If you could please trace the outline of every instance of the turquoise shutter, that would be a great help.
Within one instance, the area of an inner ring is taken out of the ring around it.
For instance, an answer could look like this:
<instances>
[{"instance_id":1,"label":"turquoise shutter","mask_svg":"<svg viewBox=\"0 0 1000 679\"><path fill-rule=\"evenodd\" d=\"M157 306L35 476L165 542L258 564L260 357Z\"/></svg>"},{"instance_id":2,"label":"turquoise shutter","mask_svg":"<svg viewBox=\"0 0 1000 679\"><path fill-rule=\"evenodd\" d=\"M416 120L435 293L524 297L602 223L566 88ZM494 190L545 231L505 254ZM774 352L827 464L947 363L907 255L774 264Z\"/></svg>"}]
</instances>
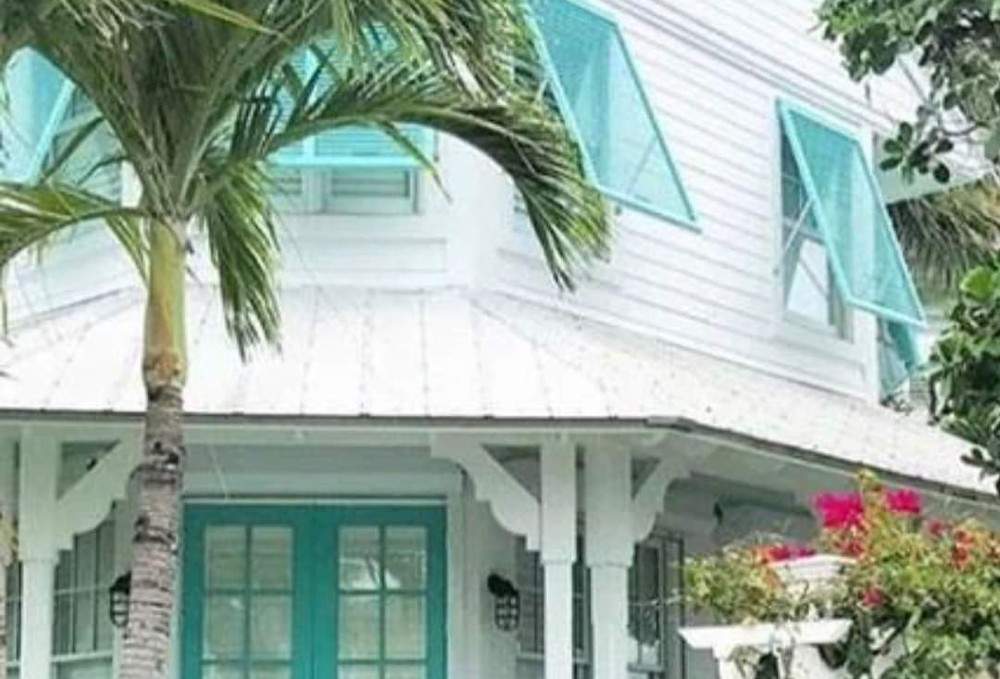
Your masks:
<instances>
[{"instance_id":1,"label":"turquoise shutter","mask_svg":"<svg viewBox=\"0 0 1000 679\"><path fill-rule=\"evenodd\" d=\"M546 51L556 95L563 113L574 127L586 155L588 169L605 194L614 200L689 224L694 223L695 215L619 27L613 20L571 0L535 0L535 14Z\"/></svg>"},{"instance_id":2,"label":"turquoise shutter","mask_svg":"<svg viewBox=\"0 0 1000 679\"><path fill-rule=\"evenodd\" d=\"M913 326L889 321L880 321L878 338L879 344L878 356L880 372L881 388L883 396L892 394L912 375L919 371L924 361Z\"/></svg>"},{"instance_id":3,"label":"turquoise shutter","mask_svg":"<svg viewBox=\"0 0 1000 679\"><path fill-rule=\"evenodd\" d=\"M2 174L9 179L25 181L37 176L49 151L53 139L70 101L73 87L52 65L36 53L26 50L16 55L5 77L9 86L10 112L3 124L3 143L7 158Z\"/></svg>"},{"instance_id":4,"label":"turquoise shutter","mask_svg":"<svg viewBox=\"0 0 1000 679\"><path fill-rule=\"evenodd\" d=\"M321 134L305 140L301 143L283 150L274 156L273 163L285 167L314 168L354 168L399 169L417 168L420 164L416 159L386 134L374 128L363 126L350 126ZM407 138L429 158L433 156L435 139L431 130L415 125L401 125L400 128ZM303 82L307 82L319 66L318 58L311 50L303 50L292 61ZM327 72L320 76L318 90L330 86L330 77Z\"/></svg>"},{"instance_id":5,"label":"turquoise shutter","mask_svg":"<svg viewBox=\"0 0 1000 679\"><path fill-rule=\"evenodd\" d=\"M923 327L925 323L924 312L897 240L879 188L859 143L853 135L824 124L811 114L785 102L778 102L781 121L803 180L814 217L825 243L838 289L847 303L875 314L885 321Z\"/></svg>"}]
</instances>

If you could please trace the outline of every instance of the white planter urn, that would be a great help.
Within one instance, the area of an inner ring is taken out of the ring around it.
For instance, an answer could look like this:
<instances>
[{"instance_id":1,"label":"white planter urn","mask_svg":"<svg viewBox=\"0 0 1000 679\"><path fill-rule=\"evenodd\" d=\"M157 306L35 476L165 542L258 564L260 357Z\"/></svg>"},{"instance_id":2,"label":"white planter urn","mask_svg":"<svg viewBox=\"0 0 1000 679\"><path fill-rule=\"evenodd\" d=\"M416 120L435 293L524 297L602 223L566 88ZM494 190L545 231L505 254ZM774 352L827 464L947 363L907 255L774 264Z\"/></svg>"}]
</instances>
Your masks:
<instances>
[{"instance_id":1,"label":"white planter urn","mask_svg":"<svg viewBox=\"0 0 1000 679\"><path fill-rule=\"evenodd\" d=\"M795 656L796 675L817 679L822 676L810 661L817 654L811 653L801 659L795 653L796 649L837 643L846 638L851 627L850 619L823 619L817 614L814 619L767 624L699 626L682 628L679 632L690 647L697 650L710 650L713 654L719 666L719 679L745 679L738 662L739 651L746 650L780 654L790 652ZM837 579L853 561L842 557L830 555L814 555L771 564L784 584L794 593L815 593L834 587ZM802 661L810 667L805 670ZM836 676L831 670L829 676Z\"/></svg>"}]
</instances>

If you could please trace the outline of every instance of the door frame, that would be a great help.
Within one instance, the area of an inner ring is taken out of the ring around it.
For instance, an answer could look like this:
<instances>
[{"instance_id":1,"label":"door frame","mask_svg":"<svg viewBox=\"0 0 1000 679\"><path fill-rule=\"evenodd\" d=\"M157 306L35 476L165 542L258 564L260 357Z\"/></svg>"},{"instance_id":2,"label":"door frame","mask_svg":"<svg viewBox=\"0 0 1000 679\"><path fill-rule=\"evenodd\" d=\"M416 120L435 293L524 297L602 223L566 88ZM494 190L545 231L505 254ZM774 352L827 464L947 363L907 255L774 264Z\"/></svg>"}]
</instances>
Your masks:
<instances>
[{"instance_id":1,"label":"door frame","mask_svg":"<svg viewBox=\"0 0 1000 679\"><path fill-rule=\"evenodd\" d=\"M311 606L314 601L332 601L337 597L335 576L339 565L336 556L338 529L347 526L424 526L427 530L427 607L425 618L427 679L447 679L447 595L448 591L446 507L440 505L342 504L312 505L249 503L245 505L198 503L187 505L184 509L181 612L181 679L201 679L204 601L204 540L206 527L221 525L250 526L287 526L293 529L292 679L337 679L338 669L334 657L334 641L337 637L337 617L332 606Z\"/></svg>"}]
</instances>

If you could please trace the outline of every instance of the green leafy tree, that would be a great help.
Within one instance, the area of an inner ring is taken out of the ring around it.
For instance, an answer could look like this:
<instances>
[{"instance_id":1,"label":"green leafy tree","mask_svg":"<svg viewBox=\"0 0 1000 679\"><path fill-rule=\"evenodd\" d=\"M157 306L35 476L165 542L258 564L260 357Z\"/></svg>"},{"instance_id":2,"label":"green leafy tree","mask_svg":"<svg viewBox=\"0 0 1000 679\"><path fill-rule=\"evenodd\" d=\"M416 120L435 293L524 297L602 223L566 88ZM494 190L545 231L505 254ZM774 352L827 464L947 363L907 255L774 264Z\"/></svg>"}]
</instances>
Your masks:
<instances>
[{"instance_id":1,"label":"green leafy tree","mask_svg":"<svg viewBox=\"0 0 1000 679\"><path fill-rule=\"evenodd\" d=\"M948 326L933 350L930 367L932 410L946 428L976 444L966 461L981 469L984 475L1000 477L1000 262L1000 257L990 264L974 268L961 283L958 303L950 313ZM1000 478L995 483L1000 494Z\"/></svg>"},{"instance_id":2,"label":"green leafy tree","mask_svg":"<svg viewBox=\"0 0 1000 679\"><path fill-rule=\"evenodd\" d=\"M906 175L931 173L942 182L950 180L951 172L940 156L952 151L956 140L973 139L984 143L987 156L995 163L1000 161L1000 37L1000 3L993 0L823 0L819 14L827 38L838 42L849 74L856 79L883 74L895 65L902 65L914 72L919 68L929 75L924 98L911 121L900 123L896 136L885 143L884 169L899 168Z\"/></svg>"},{"instance_id":3,"label":"green leafy tree","mask_svg":"<svg viewBox=\"0 0 1000 679\"><path fill-rule=\"evenodd\" d=\"M895 135L885 142L882 170L898 170L907 178L929 173L942 182L949 182L952 173L943 158L959 143L981 144L993 166L1000 166L1000 4L996 0L824 0L819 13L826 37L839 43L848 73L855 79L881 75L896 65L927 78L923 99L911 120L901 123ZM1000 392L996 387L997 361L1000 356L1000 298L997 294L995 254L1000 246L1000 201L993 178L937 195L910 201L893 208L897 231L911 261L918 266L928 287L954 295L955 283L974 266L960 286L960 301L952 313L949 327L932 357L933 413L948 429L978 445L966 459L989 475L1000 474L998 439Z\"/></svg>"},{"instance_id":4,"label":"green leafy tree","mask_svg":"<svg viewBox=\"0 0 1000 679\"><path fill-rule=\"evenodd\" d=\"M579 266L605 251L610 223L602 197L585 177L580 151L546 93L546 76L522 4L513 0L245 0L237 5L254 26L208 18L177 6L158 15L154 29L126 20L97 41L87 20L61 5L48 11L44 21L29 21L25 43L55 64L92 102L98 113L34 184L0 183L0 264L84 221L101 220L139 267L148 289L142 368L147 400L132 571L132 594L120 674L125 679L163 678L168 664L170 619L173 610L179 501L185 455L182 423L184 386L188 371L185 336L185 269L195 235L205 241L216 269L227 328L244 357L257 345L278 343L280 316L276 295L277 231L269 193L267 159L278 151L324 131L352 125L376 126L434 171L429 161L399 130L397 123L419 124L461 138L494 160L514 180L556 283L569 287ZM128 164L142 188L136 205L124 207L88 191L80 175L68 176L65 168L76 167L88 136L104 125L118 146L107 157L89 160L93 170L114 163ZM289 64L305 45L315 53L316 71L302 74Z\"/></svg>"}]
</instances>

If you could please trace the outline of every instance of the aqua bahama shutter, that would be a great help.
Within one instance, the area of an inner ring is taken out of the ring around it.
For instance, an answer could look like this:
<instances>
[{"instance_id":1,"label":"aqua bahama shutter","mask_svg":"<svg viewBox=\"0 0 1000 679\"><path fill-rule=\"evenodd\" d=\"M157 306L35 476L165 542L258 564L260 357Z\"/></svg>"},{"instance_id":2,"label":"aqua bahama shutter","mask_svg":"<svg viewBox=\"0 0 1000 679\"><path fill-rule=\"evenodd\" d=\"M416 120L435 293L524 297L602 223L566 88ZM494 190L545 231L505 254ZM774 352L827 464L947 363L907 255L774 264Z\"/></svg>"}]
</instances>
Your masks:
<instances>
[{"instance_id":1,"label":"aqua bahama shutter","mask_svg":"<svg viewBox=\"0 0 1000 679\"><path fill-rule=\"evenodd\" d=\"M877 181L857 139L851 133L823 123L814 114L786 102L778 102L781 122L803 180L813 216L827 248L836 284L845 301L854 307L868 311L879 317L885 341L895 355L892 359L912 372L921 363L915 331L926 326L925 314L897 239Z\"/></svg>"},{"instance_id":2,"label":"aqua bahama shutter","mask_svg":"<svg viewBox=\"0 0 1000 679\"><path fill-rule=\"evenodd\" d=\"M279 152L271 159L275 165L292 168L325 168L398 169L416 168L420 166L419 161L389 136L376 128L364 126L348 126L314 136ZM433 157L435 141L433 131L417 125L400 125L399 129L428 159ZM304 49L293 58L292 64L304 82L308 82L321 66L320 58L310 49ZM329 67L324 67L318 76L316 90L321 91L332 85L334 74ZM323 45L320 50L329 52L335 70L337 66L333 50Z\"/></svg>"},{"instance_id":3,"label":"aqua bahama shutter","mask_svg":"<svg viewBox=\"0 0 1000 679\"><path fill-rule=\"evenodd\" d=\"M35 178L40 170L51 145L52 139L61 120L72 89L67 80L51 64L38 54L29 50L23 50L15 56L6 76L9 89L10 113L1 123L6 156L2 170L3 177L10 180L29 181Z\"/></svg>"},{"instance_id":4,"label":"aqua bahama shutter","mask_svg":"<svg viewBox=\"0 0 1000 679\"><path fill-rule=\"evenodd\" d=\"M592 178L609 198L623 204L693 226L695 214L630 54L619 26L613 19L573 0L534 0L535 17L545 50L554 94L562 113L578 137Z\"/></svg>"}]
</instances>

